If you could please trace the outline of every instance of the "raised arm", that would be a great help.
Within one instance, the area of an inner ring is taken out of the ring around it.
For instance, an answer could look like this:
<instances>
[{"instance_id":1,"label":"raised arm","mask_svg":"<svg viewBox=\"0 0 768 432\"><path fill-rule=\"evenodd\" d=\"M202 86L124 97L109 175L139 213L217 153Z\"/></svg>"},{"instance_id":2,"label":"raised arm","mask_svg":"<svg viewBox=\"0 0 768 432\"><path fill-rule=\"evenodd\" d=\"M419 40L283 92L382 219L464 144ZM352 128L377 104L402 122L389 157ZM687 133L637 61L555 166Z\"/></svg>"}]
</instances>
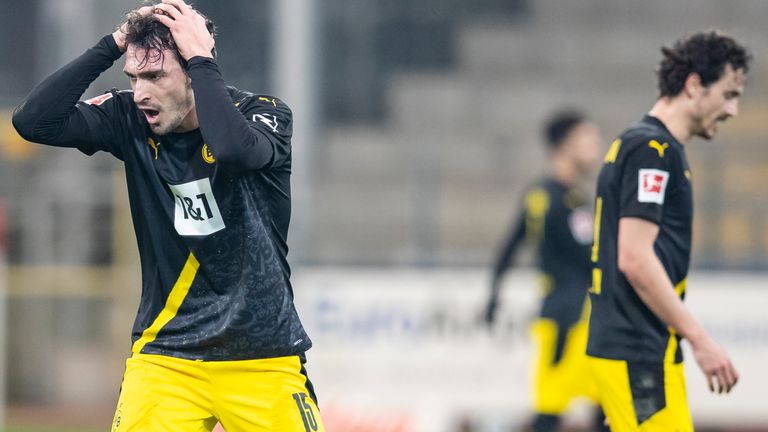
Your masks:
<instances>
[{"instance_id":1,"label":"raised arm","mask_svg":"<svg viewBox=\"0 0 768 432\"><path fill-rule=\"evenodd\" d=\"M30 141L43 144L66 147L80 147L85 142L102 141L109 128L106 123L102 128L89 127L89 123L100 121L97 115L84 112L90 109L86 104L77 103L87 88L100 74L111 66L122 54L112 35L107 35L83 54L51 75L33 89L29 96L15 109L12 120L14 127L21 136Z\"/></svg>"},{"instance_id":2,"label":"raised arm","mask_svg":"<svg viewBox=\"0 0 768 432\"><path fill-rule=\"evenodd\" d=\"M112 34L104 37L94 46L77 58L51 75L33 89L27 98L15 109L13 117L13 125L22 137L32 142L63 147L76 147L88 155L98 150L107 150L120 157L119 150L115 145L113 121L109 118L115 102L108 94L90 101L78 102L84 92L99 75L113 65L125 50L124 24ZM151 13L152 8L148 6L138 9L135 13L142 14Z\"/></svg>"},{"instance_id":3,"label":"raised arm","mask_svg":"<svg viewBox=\"0 0 768 432\"><path fill-rule=\"evenodd\" d=\"M238 109L231 97L226 87L216 64L211 58L195 57L190 60L188 72L191 79L195 97L195 104L201 132L213 155L223 164L243 170L249 170L278 165L285 160L290 152L290 144L292 125L291 112L285 104L276 99L271 99L269 104L247 102Z\"/></svg>"},{"instance_id":4,"label":"raised arm","mask_svg":"<svg viewBox=\"0 0 768 432\"><path fill-rule=\"evenodd\" d=\"M245 117L230 96L217 65L212 57L214 41L206 26L205 19L182 0L165 0L155 6L157 19L169 28L183 58L188 61L188 73L194 93L196 111L201 133L215 158L224 165L245 170L277 165L285 160L290 151L291 125L291 114L287 106L275 100L274 105L268 112L248 112L249 118Z\"/></svg>"}]
</instances>

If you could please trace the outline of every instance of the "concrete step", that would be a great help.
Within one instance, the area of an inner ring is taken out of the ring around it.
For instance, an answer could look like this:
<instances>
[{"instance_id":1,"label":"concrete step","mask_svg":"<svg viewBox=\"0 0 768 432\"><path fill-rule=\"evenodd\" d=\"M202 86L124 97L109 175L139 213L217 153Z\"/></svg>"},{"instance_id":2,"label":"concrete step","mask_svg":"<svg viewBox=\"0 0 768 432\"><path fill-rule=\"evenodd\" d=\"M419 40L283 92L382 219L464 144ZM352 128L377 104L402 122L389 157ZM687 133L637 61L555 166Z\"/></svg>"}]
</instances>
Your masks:
<instances>
[{"instance_id":1,"label":"concrete step","mask_svg":"<svg viewBox=\"0 0 768 432\"><path fill-rule=\"evenodd\" d=\"M586 70L605 69L625 69L630 70L655 64L659 57L658 47L667 39L653 36L652 32L618 32L614 34L595 33L593 29L576 26L549 31L528 26L519 28L491 27L471 27L464 30L460 45L461 68L475 75L485 77L508 76L516 81L524 78L565 74L577 76Z\"/></svg>"},{"instance_id":2,"label":"concrete step","mask_svg":"<svg viewBox=\"0 0 768 432\"><path fill-rule=\"evenodd\" d=\"M642 79L618 72L609 79L583 79L578 83L568 83L568 77L534 77L528 80L483 81L472 75L442 76L434 80L422 75L401 76L391 89L391 123L397 130L411 133L452 134L473 131L479 136L510 135L519 136L537 142L542 121L554 110L564 105L580 107L595 115L596 119L608 122L613 128L619 128L648 110L655 100L657 92L653 72L649 69ZM628 119L613 118L628 111L639 113ZM615 84L616 80L621 80L620 86Z\"/></svg>"},{"instance_id":3,"label":"concrete step","mask_svg":"<svg viewBox=\"0 0 768 432\"><path fill-rule=\"evenodd\" d=\"M396 182L408 174L408 154L412 152L411 147L407 141L393 133L377 129L363 128L334 128L328 132L322 152L318 152L314 177L321 181L354 181L377 182Z\"/></svg>"},{"instance_id":4,"label":"concrete step","mask_svg":"<svg viewBox=\"0 0 768 432\"><path fill-rule=\"evenodd\" d=\"M314 172L315 182L326 184L343 184L350 182L362 186L379 188L404 187L413 182L468 182L479 181L492 184L501 182L516 181L535 172L544 164L545 154L536 130L533 136L512 132L487 133L478 135L470 129L456 133L422 131L416 132L394 132L389 135L362 135L352 140L348 134L338 133L331 134L335 139L330 140L326 157L328 162Z\"/></svg>"}]
</instances>

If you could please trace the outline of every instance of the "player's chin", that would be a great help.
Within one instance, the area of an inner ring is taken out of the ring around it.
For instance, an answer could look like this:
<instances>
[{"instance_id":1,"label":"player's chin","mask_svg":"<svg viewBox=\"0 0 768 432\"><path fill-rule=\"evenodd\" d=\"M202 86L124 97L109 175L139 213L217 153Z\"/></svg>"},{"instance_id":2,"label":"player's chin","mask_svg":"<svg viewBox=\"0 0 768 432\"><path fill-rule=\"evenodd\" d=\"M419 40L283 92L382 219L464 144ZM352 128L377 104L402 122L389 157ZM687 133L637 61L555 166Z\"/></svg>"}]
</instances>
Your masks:
<instances>
[{"instance_id":1,"label":"player's chin","mask_svg":"<svg viewBox=\"0 0 768 432\"><path fill-rule=\"evenodd\" d=\"M711 127L710 128L699 131L696 135L706 140L710 140L714 138L716 135L718 130L716 125Z\"/></svg>"},{"instance_id":2,"label":"player's chin","mask_svg":"<svg viewBox=\"0 0 768 432\"><path fill-rule=\"evenodd\" d=\"M152 131L155 135L164 135L168 133L169 131L167 127L161 123L157 123L153 124L149 124Z\"/></svg>"}]
</instances>

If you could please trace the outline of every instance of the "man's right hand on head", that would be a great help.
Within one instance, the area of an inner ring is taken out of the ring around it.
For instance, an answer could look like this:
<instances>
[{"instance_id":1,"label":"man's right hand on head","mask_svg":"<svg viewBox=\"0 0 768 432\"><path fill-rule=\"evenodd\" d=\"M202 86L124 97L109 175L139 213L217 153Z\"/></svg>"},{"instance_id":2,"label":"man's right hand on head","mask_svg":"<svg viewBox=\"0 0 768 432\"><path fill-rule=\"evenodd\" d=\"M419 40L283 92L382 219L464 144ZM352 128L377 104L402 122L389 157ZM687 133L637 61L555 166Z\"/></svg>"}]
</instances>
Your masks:
<instances>
[{"instance_id":1,"label":"man's right hand on head","mask_svg":"<svg viewBox=\"0 0 768 432\"><path fill-rule=\"evenodd\" d=\"M116 44L121 51L125 52L127 47L125 41L126 27L125 29L126 24L124 21L112 34ZM145 15L150 13L154 10L155 6L144 6L135 11L141 15Z\"/></svg>"}]
</instances>

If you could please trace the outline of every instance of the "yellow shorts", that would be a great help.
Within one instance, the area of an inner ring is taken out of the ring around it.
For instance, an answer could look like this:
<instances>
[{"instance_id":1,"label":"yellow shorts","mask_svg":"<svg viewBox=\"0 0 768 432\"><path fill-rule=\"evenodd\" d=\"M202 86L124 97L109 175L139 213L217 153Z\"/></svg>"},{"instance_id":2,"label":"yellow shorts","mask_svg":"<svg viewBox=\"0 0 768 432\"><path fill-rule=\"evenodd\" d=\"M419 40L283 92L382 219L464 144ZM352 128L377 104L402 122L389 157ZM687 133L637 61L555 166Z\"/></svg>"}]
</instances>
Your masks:
<instances>
[{"instance_id":1,"label":"yellow shorts","mask_svg":"<svg viewBox=\"0 0 768 432\"><path fill-rule=\"evenodd\" d=\"M609 421L611 430L615 432L627 432L631 431L646 432L693 432L693 426L687 402L683 364L665 363L645 363L587 357L597 382L603 409Z\"/></svg>"},{"instance_id":2,"label":"yellow shorts","mask_svg":"<svg viewBox=\"0 0 768 432\"><path fill-rule=\"evenodd\" d=\"M584 319L578 322L568 330L561 356L556 360L557 335L560 330L557 324L552 319L538 318L531 327L531 333L535 344L536 356L533 363L534 409L539 414L559 415L563 414L574 399L582 396L597 403L597 388L590 376L590 371L586 355L586 350L588 327L588 321Z\"/></svg>"},{"instance_id":3,"label":"yellow shorts","mask_svg":"<svg viewBox=\"0 0 768 432\"><path fill-rule=\"evenodd\" d=\"M298 356L253 360L203 362L149 354L134 354L126 361L126 369L111 432L200 432L213 430L218 419L227 432L281 431L292 432L308 432L325 431L315 403L311 385L308 381Z\"/></svg>"}]
</instances>

